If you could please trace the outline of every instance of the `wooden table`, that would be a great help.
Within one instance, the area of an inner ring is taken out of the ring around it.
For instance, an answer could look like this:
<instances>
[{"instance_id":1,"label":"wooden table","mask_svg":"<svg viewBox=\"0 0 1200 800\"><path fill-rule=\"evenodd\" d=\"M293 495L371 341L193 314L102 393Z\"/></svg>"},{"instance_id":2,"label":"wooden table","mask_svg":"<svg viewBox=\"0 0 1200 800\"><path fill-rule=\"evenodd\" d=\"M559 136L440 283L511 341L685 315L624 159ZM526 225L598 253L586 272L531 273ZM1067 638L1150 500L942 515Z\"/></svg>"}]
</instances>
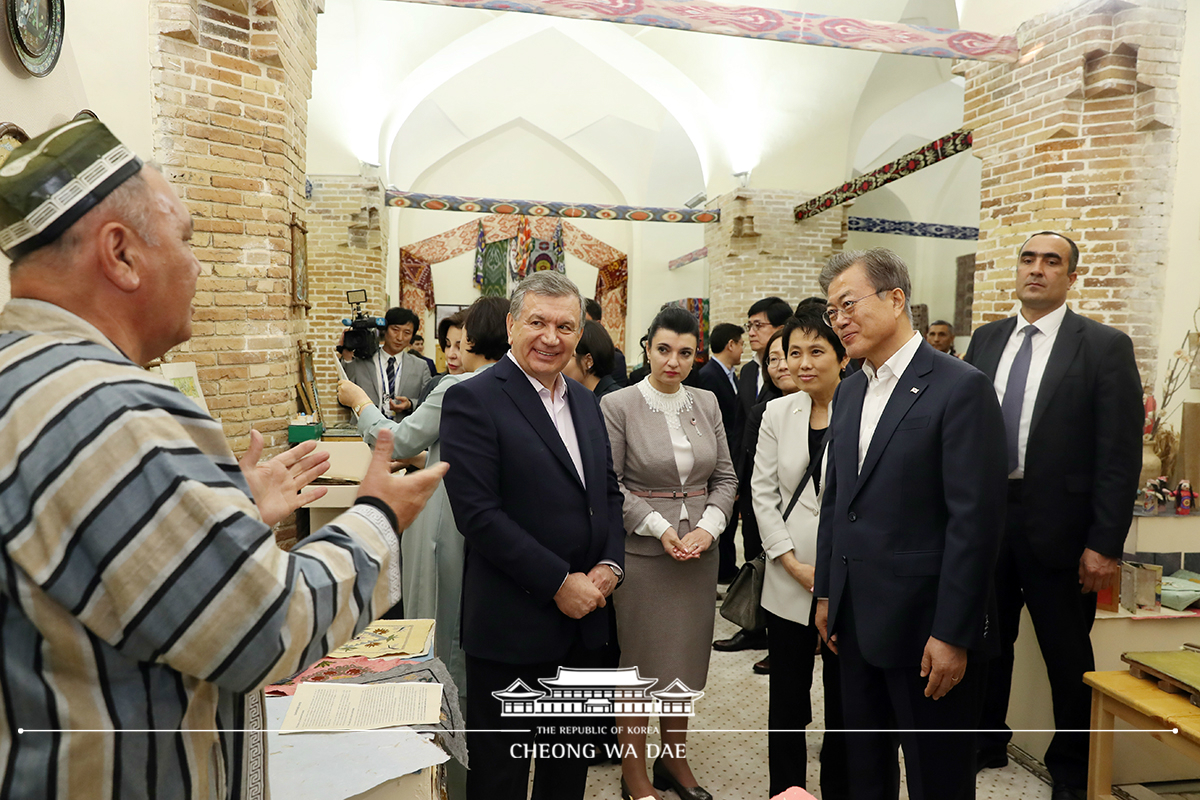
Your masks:
<instances>
[{"instance_id":1,"label":"wooden table","mask_svg":"<svg viewBox=\"0 0 1200 800\"><path fill-rule=\"evenodd\" d=\"M1145 734L1167 745L1200 764L1200 708L1193 706L1187 697L1159 690L1156 682L1133 677L1126 671L1085 673L1084 680L1093 690L1087 800L1111 800L1113 747L1115 719L1119 718L1137 730L1154 732ZM1168 731L1178 727L1178 735Z\"/></svg>"}]
</instances>

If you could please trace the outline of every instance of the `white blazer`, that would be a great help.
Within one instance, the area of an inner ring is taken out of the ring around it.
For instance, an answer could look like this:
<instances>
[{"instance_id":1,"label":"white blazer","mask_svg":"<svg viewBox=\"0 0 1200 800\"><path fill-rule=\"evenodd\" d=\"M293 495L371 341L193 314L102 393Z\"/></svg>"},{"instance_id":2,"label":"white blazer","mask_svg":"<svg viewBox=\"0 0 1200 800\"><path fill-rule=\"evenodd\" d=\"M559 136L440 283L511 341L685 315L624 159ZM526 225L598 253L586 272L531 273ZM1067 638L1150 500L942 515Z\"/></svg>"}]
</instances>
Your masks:
<instances>
[{"instance_id":1,"label":"white blazer","mask_svg":"<svg viewBox=\"0 0 1200 800\"><path fill-rule=\"evenodd\" d=\"M796 488L809 466L808 442L812 399L807 393L801 391L769 402L764 413L754 459L754 469L751 485L753 507L767 559L761 606L778 616L805 625L809 624L812 593L793 578L776 559L791 550L801 563L815 564L820 497L811 478L785 523L783 515Z\"/></svg>"}]
</instances>

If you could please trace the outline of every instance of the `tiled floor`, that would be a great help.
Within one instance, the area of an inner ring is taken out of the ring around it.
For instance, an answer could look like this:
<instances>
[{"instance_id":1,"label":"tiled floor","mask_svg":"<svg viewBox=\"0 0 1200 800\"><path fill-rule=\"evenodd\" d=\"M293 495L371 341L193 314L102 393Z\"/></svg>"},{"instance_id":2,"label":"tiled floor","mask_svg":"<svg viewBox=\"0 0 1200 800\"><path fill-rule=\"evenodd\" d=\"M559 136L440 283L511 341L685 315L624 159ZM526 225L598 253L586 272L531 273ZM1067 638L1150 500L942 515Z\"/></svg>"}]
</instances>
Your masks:
<instances>
[{"instance_id":1,"label":"tiled floor","mask_svg":"<svg viewBox=\"0 0 1200 800\"><path fill-rule=\"evenodd\" d=\"M691 721L687 744L690 763L701 785L710 791L716 800L764 800L768 797L766 733L768 677L752 674L752 664L764 656L766 651L747 651L736 653L713 653L705 696L697 702L697 714ZM1011 761L1005 769L986 770L979 776L977 794L978 800L1049 800L1051 788L1030 772ZM615 764L590 768L586 800L616 800L619 796L620 767ZM819 798L817 757L821 734L812 734L809 741L808 781L811 792ZM734 627L717 614L716 639L734 634ZM823 696L815 688L813 716L818 721L823 719ZM662 800L677 800L673 792L664 792ZM902 789L900 798L907 798L907 792ZM819 675L813 686L820 686ZM730 733L725 731L755 731Z\"/></svg>"}]
</instances>

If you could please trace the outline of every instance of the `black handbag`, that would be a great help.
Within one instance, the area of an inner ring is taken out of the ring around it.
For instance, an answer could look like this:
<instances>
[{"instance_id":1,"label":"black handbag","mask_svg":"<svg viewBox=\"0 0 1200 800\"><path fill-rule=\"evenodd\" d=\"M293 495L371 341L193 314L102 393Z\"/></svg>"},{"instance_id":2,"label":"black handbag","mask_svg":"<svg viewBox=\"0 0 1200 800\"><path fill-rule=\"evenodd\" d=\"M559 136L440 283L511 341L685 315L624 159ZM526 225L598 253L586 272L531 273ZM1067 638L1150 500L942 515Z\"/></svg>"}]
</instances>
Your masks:
<instances>
[{"instance_id":1,"label":"black handbag","mask_svg":"<svg viewBox=\"0 0 1200 800\"><path fill-rule=\"evenodd\" d=\"M748 632L757 632L766 627L766 611L760 606L765 573L766 553L764 552L752 560L744 563L727 591L720 609L720 615ZM793 510L800 496L815 471L818 462L814 459L796 489L783 515L785 521ZM823 452L828 435L828 428L817 451Z\"/></svg>"}]
</instances>

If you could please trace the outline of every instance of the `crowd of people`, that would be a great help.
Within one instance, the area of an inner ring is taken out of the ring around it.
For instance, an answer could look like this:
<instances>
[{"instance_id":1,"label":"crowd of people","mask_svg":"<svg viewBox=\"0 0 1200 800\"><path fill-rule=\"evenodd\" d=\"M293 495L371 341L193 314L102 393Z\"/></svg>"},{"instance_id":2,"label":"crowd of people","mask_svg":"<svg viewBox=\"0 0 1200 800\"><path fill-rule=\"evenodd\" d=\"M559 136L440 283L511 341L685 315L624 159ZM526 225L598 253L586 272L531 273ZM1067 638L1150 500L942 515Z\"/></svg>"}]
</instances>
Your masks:
<instances>
[{"instance_id":1,"label":"crowd of people","mask_svg":"<svg viewBox=\"0 0 1200 800\"><path fill-rule=\"evenodd\" d=\"M642 338L644 376L635 381L599 319L600 308L557 271L533 272L505 299L484 297L436 326L445 374L409 350L421 319L401 307L387 311L377 352L346 354L338 395L375 453L354 507L286 553L275 546L270 527L324 491L309 484L328 467L309 442L261 463L262 437L237 461L216 422L141 366L187 339L199 263L190 251L191 217L160 172L137 159L96 120L62 125L16 150L0 178L0 245L12 261L12 299L0 314L0 494L5 566L0 581L0 681L8 725L0 731L6 796L76 796L71 783L105 776L104 796L253 796L260 791L261 687L300 671L402 599L406 616L437 619L436 645L467 710L467 798L526 798L534 760L533 798L582 798L589 762L568 746L594 734L568 719L506 717L495 694L573 669L632 668L657 688L704 689L712 650L766 649L755 670L769 674L768 770L771 795L805 784L815 658L826 699L819 786L824 798L895 800L899 791L898 747L903 747L910 798L974 798L976 771L1007 763L1005 722L1021 607L1029 607L1052 687L1057 733L1046 756L1056 800L1080 798L1086 783L1090 638L1097 591L1111 583L1130 518L1140 464L1141 390L1130 338L1067 309L1080 251L1065 234L1044 231L1026 240L1016 258L1017 315L981 327L958 358L950 324L936 321L925 338L913 329L907 265L887 249L835 253L819 276L824 297L754 302L744 325L714 324L705 361L697 319L681 307L663 306ZM648 765L645 715L618 712L612 726L622 756L621 797L706 799L705 766L687 760L687 715L663 714L661 755ZM715 590L735 574L738 530L745 560L763 558L766 627L713 643ZM73 184L46 220L44 197ZM754 357L741 367L744 332ZM17 726L53 732L17 737Z\"/></svg>"}]
</instances>

